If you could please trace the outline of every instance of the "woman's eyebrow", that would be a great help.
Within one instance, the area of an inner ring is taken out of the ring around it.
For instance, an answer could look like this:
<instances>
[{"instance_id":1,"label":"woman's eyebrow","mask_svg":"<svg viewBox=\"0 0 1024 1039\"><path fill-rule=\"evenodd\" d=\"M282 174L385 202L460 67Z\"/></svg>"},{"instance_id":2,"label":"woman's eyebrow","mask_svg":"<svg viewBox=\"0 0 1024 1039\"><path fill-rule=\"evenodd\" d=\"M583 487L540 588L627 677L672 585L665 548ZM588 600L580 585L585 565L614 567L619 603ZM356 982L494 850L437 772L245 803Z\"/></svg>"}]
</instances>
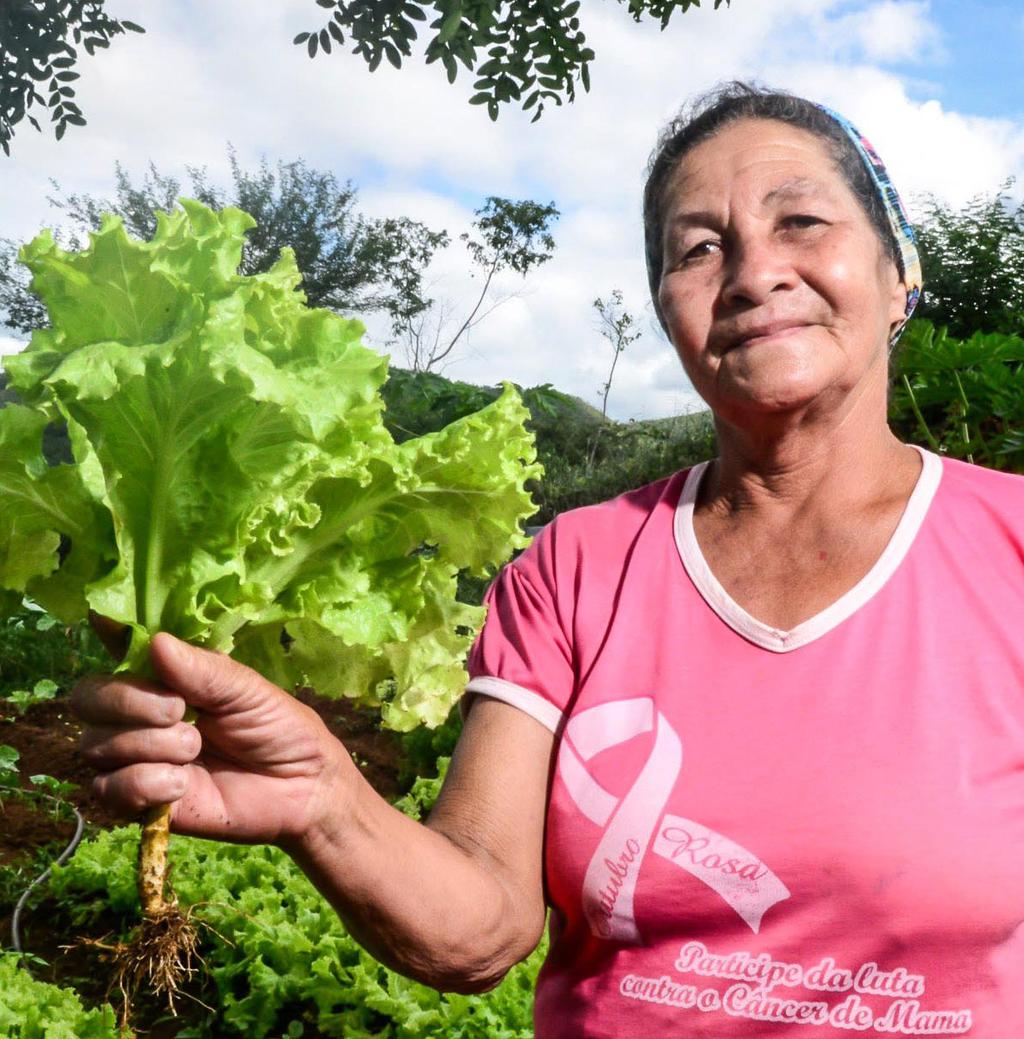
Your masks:
<instances>
[{"instance_id":1,"label":"woman's eyebrow","mask_svg":"<svg viewBox=\"0 0 1024 1039\"><path fill-rule=\"evenodd\" d=\"M721 218L709 211L683 211L673 215L666 225L667 230L671 230L690 227L700 227L704 228L716 226Z\"/></svg>"},{"instance_id":2,"label":"woman's eyebrow","mask_svg":"<svg viewBox=\"0 0 1024 1039\"><path fill-rule=\"evenodd\" d=\"M785 181L765 194L762 200L762 204L769 204L784 201L791 201L799 198L820 197L826 194L821 182L805 177L797 177Z\"/></svg>"},{"instance_id":3,"label":"woman's eyebrow","mask_svg":"<svg viewBox=\"0 0 1024 1039\"><path fill-rule=\"evenodd\" d=\"M813 197L822 198L832 197L827 188L820 181L806 177L794 177L783 182L766 193L762 199L762 205ZM704 227L715 226L720 219L717 214L706 210L676 212L666 223L666 230L691 227Z\"/></svg>"}]
</instances>

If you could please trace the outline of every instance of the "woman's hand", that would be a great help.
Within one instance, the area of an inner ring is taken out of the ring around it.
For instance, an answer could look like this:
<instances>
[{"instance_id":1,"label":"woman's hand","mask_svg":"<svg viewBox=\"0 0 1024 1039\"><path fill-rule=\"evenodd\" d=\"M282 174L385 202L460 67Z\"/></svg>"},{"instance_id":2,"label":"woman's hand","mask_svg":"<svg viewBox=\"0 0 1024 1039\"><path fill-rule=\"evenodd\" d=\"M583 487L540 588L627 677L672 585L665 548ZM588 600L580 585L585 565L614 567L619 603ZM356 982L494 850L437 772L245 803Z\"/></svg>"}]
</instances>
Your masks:
<instances>
[{"instance_id":1,"label":"woman's hand","mask_svg":"<svg viewBox=\"0 0 1024 1039\"><path fill-rule=\"evenodd\" d=\"M553 734L521 710L481 696L469 714L439 799L425 826L403 815L375 793L315 713L248 668L224 656L159 633L150 646L157 682L125 674L84 679L73 691L72 707L84 724L81 753L100 770L94 788L107 806L132 816L155 804L172 803L171 829L188 835L244 842L279 844L288 851L340 914L351 934L381 961L404 974L438 988L466 993L488 990L538 943L544 923L542 856L546 793L554 746ZM183 721L188 706L199 714L195 726ZM116 639L116 629L101 634Z\"/></svg>"},{"instance_id":2,"label":"woman's hand","mask_svg":"<svg viewBox=\"0 0 1024 1039\"><path fill-rule=\"evenodd\" d=\"M288 844L320 823L322 816L339 811L339 796L354 785L359 775L341 743L331 735L317 714L250 669L221 654L193 647L166 634L158 634L152 641L151 658L160 683L123 674L86 678L72 693L72 710L85 723L80 744L82 755L100 771L93 786L103 803L131 817L150 806L173 802L172 829L183 834L244 842ZM183 721L188 706L199 714L195 725Z\"/></svg>"}]
</instances>

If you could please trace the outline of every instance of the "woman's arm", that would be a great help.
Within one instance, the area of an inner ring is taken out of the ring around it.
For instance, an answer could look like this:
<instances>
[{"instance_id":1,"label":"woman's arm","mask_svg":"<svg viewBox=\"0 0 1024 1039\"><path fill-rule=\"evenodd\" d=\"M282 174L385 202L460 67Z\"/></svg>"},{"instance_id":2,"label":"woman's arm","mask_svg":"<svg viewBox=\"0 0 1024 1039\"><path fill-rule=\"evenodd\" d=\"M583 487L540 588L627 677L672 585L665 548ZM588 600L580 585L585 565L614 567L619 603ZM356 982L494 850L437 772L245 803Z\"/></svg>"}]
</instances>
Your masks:
<instances>
[{"instance_id":1,"label":"woman's arm","mask_svg":"<svg viewBox=\"0 0 1024 1039\"><path fill-rule=\"evenodd\" d=\"M541 938L545 915L542 882L542 849L545 806L553 738L548 730L518 709L484 697L473 703L439 798L425 827L385 803L361 776L348 810L329 813L288 850L334 907L358 941L383 962L402 973L440 989L471 993L496 986L509 968L529 954Z\"/></svg>"},{"instance_id":2,"label":"woman's arm","mask_svg":"<svg viewBox=\"0 0 1024 1039\"><path fill-rule=\"evenodd\" d=\"M110 807L133 815L153 805L173 802L172 828L177 832L224 840L278 844L295 857L359 941L391 968L437 988L472 993L490 988L538 943L544 918L541 870L544 813L554 736L532 718L501 702L482 698L471 709L440 798L427 825L406 818L374 792L317 714L254 672L227 657L160 635L154 639L151 656L159 683L119 675L90 678L76 686L72 704L83 722L82 752L99 770L94 789ZM187 705L199 712L195 726L182 722Z\"/></svg>"}]
</instances>

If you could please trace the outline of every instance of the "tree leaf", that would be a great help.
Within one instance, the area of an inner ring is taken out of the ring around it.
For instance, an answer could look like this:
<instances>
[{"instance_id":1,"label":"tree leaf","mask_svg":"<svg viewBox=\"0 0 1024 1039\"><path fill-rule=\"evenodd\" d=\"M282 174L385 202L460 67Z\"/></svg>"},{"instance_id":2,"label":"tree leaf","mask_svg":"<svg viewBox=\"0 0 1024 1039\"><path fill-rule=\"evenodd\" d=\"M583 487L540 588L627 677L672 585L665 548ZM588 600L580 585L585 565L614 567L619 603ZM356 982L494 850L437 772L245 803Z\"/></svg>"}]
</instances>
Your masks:
<instances>
[{"instance_id":1,"label":"tree leaf","mask_svg":"<svg viewBox=\"0 0 1024 1039\"><path fill-rule=\"evenodd\" d=\"M442 21L437 38L438 42L445 44L449 43L457 34L462 24L462 8L461 3L456 2L450 12Z\"/></svg>"},{"instance_id":2,"label":"tree leaf","mask_svg":"<svg viewBox=\"0 0 1024 1039\"><path fill-rule=\"evenodd\" d=\"M392 43L385 41L383 45L385 54L388 60L396 69L400 69L402 64L401 59L401 55L397 48Z\"/></svg>"}]
</instances>

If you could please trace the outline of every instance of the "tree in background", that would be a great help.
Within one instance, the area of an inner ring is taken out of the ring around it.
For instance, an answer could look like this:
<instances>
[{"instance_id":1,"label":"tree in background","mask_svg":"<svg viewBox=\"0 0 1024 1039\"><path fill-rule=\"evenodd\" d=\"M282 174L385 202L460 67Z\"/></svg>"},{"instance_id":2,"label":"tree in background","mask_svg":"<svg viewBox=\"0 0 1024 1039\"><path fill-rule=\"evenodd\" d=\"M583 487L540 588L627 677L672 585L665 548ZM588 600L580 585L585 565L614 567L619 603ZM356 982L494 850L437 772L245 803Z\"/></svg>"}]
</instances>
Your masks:
<instances>
[{"instance_id":1,"label":"tree in background","mask_svg":"<svg viewBox=\"0 0 1024 1039\"><path fill-rule=\"evenodd\" d=\"M958 211L931 196L917 233L924 275L924 296L900 343L894 359L895 380L890 397L890 422L899 436L926 444L935 452L1000 469L1024 472L1024 208L1010 201L1011 179L992 195L978 195Z\"/></svg>"},{"instance_id":2,"label":"tree in background","mask_svg":"<svg viewBox=\"0 0 1024 1039\"><path fill-rule=\"evenodd\" d=\"M609 342L614 352L608 378L603 388L601 415L607 418L607 402L619 357L630 344L641 338L642 332L636 329L636 319L625 307L622 291L615 288L607 301L597 297L592 304L598 313L600 334Z\"/></svg>"},{"instance_id":3,"label":"tree in background","mask_svg":"<svg viewBox=\"0 0 1024 1039\"><path fill-rule=\"evenodd\" d=\"M618 361L625 348L641 337L642 332L636 329L636 319L626 308L621 290L614 288L609 299L596 298L592 305L599 315L599 332L611 345L613 353L608 379L603 386L601 414L602 420L607 420L607 403ZM588 449L586 467L588 471L593 468L603 436L609 427L599 424L592 432Z\"/></svg>"},{"instance_id":4,"label":"tree in background","mask_svg":"<svg viewBox=\"0 0 1024 1039\"><path fill-rule=\"evenodd\" d=\"M247 235L240 270L244 275L267 271L285 246L293 248L309 304L355 315L384 311L397 323L409 321L432 302L423 296L422 273L437 249L448 246L448 235L407 218L370 219L358 213L356 189L351 182L339 183L333 174L309 167L302 159L270 166L264 159L255 170L243 170L233 152L229 153L233 182L228 190L212 184L205 168L188 168L192 196L215 209L232 204L252 214L259 224ZM156 212L173 210L182 188L178 179L162 174L152 165L140 184L136 184L119 164L116 169L114 198L105 199L89 195L63 194L56 183L49 201L56 210L68 247L81 248L87 232L98 228L104 212L121 216L129 233L148 240L156 227ZM45 324L45 310L28 288L28 273L17 261L18 244L0 238L0 313L10 328L26 333Z\"/></svg>"},{"instance_id":5,"label":"tree in background","mask_svg":"<svg viewBox=\"0 0 1024 1039\"><path fill-rule=\"evenodd\" d=\"M41 132L40 122L29 112L34 105L49 108L57 140L61 139L69 125L84 126L86 121L74 99L76 90L71 85L80 75L74 70L79 56L77 47L82 46L89 55L108 46L114 36L128 32L140 33L145 30L133 22L111 18L104 10L104 0L1 0L0 5L0 147L8 156L14 128L23 118Z\"/></svg>"},{"instance_id":6,"label":"tree in background","mask_svg":"<svg viewBox=\"0 0 1024 1039\"><path fill-rule=\"evenodd\" d=\"M966 339L976 332L1021 333L1024 329L1024 207L1012 205L1009 194L1014 181L1008 180L993 196L979 195L957 211L932 196L927 201L926 215L917 231L924 275L924 295L916 314L940 326L945 326L952 337Z\"/></svg>"},{"instance_id":7,"label":"tree in background","mask_svg":"<svg viewBox=\"0 0 1024 1039\"><path fill-rule=\"evenodd\" d=\"M330 20L318 30L300 33L293 42L308 49L310 57L350 43L353 52L363 57L372 72L386 59L398 69L405 57L410 57L421 28L428 28L425 63L440 62L453 84L460 64L476 76L471 104L485 105L492 120L497 118L501 103L521 102L523 110L535 109L534 121L541 116L546 102L574 101L577 81L590 90L590 64L596 55L587 45L579 17L581 0L387 0L371 4L355 0L315 0L318 5L332 12ZM700 6L700 0L617 0L637 23L645 16L658 20L664 30L674 13ZM714 0L716 10L724 0Z\"/></svg>"},{"instance_id":8,"label":"tree in background","mask_svg":"<svg viewBox=\"0 0 1024 1039\"><path fill-rule=\"evenodd\" d=\"M488 298L492 282L498 272L509 270L525 277L529 271L550 259L556 243L549 229L560 213L552 202L546 205L529 200L516 201L492 196L475 213L472 232L460 236L483 277L481 289L472 308L453 334L449 334L454 310L451 304L443 301L396 321L393 329L404 347L408 367L417 373L435 370L449 357L460 340L498 306L512 297Z\"/></svg>"}]
</instances>

